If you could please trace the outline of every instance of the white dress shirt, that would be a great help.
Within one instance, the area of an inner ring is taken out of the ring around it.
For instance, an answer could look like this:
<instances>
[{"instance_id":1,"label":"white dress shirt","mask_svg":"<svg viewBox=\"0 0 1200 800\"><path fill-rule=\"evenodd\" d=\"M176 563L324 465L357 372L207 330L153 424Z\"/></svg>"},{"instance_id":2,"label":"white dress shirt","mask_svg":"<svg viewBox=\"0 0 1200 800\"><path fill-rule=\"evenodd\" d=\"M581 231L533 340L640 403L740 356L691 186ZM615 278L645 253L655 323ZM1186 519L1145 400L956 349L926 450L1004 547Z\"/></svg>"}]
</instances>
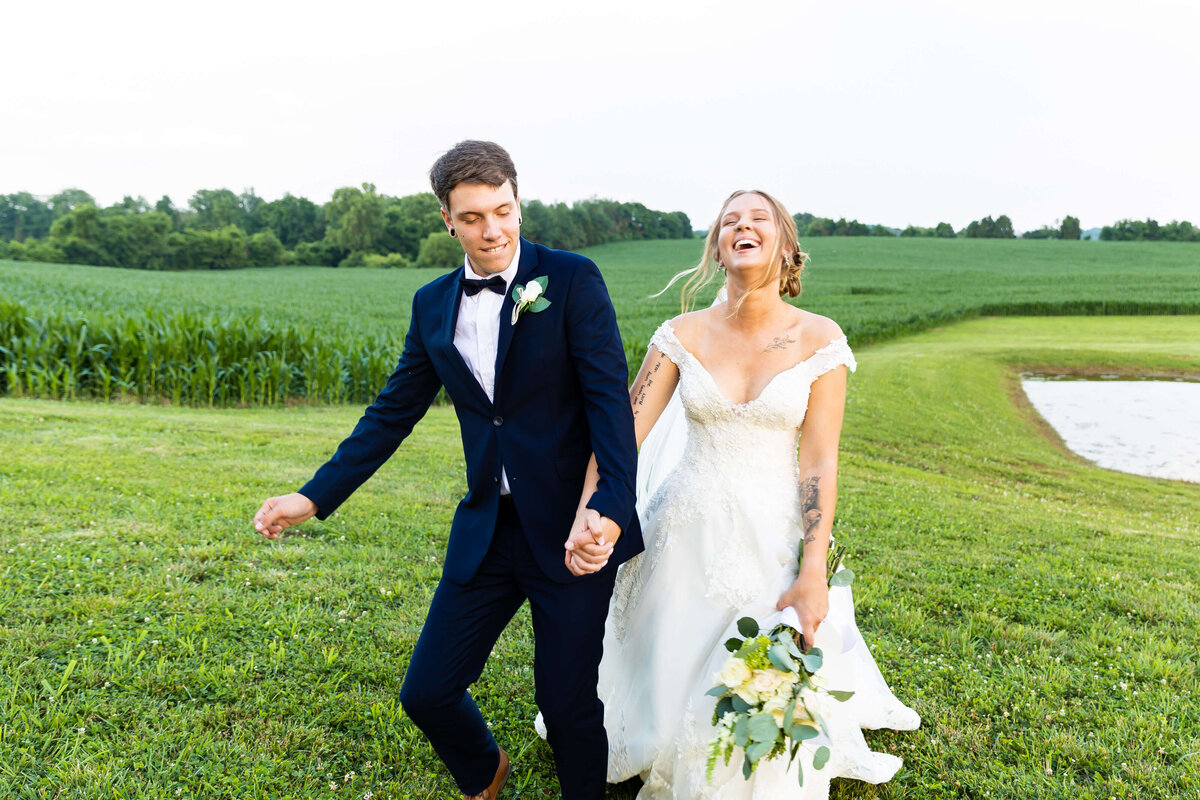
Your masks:
<instances>
[{"instance_id":1,"label":"white dress shirt","mask_svg":"<svg viewBox=\"0 0 1200 800\"><path fill-rule=\"evenodd\" d=\"M497 354L502 304L515 279L520 257L520 245L518 241L510 266L498 274L505 280L505 294L500 294L488 289L480 291L473 295L461 294L454 334L454 344L466 364L490 400L494 401L495 375L495 363ZM468 258L464 258L464 276L473 279L485 279L490 276L478 274L472 267ZM501 466L501 494L511 494L507 475Z\"/></svg>"}]
</instances>

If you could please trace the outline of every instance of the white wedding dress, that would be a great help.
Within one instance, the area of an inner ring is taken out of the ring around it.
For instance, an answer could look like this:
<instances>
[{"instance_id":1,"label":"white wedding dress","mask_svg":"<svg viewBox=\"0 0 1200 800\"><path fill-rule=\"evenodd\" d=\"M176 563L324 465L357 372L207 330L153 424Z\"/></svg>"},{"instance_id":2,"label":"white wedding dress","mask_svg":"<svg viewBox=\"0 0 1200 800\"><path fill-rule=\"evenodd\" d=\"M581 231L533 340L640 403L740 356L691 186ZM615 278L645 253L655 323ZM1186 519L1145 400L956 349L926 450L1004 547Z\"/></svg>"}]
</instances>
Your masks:
<instances>
[{"instance_id":1,"label":"white wedding dress","mask_svg":"<svg viewBox=\"0 0 1200 800\"><path fill-rule=\"evenodd\" d=\"M869 750L861 728L916 729L920 718L889 691L856 626L850 588L831 588L829 614L815 636L825 661L817 676L830 688L856 692L845 704L822 695L820 712L830 733L806 743L799 758L806 765L803 789L785 757L762 761L749 781L742 778L740 750L727 766L719 761L711 782L705 779L708 749L715 732L710 720L716 699L705 695L727 653L722 642L736 634L736 619L749 615L768 628L780 618L775 603L796 578L802 519L799 511L797 445L812 382L838 365L857 366L844 337L830 342L807 359L775 376L756 399L744 404L729 403L699 361L684 349L668 322L662 325L650 341L680 369L676 400L682 404L686 441L683 445L668 410L642 449L638 498L647 551L620 567L607 623L599 686L610 744L609 782L618 782L640 775L644 782L638 800L714 798L809 800L827 797L831 777L849 777L876 783L890 779L902 764L898 757ZM812 751L825 743L833 755L822 771L812 769Z\"/></svg>"}]
</instances>

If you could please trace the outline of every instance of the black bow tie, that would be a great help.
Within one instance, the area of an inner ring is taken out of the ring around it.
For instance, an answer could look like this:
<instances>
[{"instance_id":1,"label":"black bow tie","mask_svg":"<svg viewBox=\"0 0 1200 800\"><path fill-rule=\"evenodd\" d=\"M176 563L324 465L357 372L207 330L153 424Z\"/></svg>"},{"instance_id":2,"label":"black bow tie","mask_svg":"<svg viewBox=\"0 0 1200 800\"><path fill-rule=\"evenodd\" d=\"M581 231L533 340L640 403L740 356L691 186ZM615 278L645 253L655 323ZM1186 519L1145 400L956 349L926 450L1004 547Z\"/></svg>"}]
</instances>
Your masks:
<instances>
[{"instance_id":1,"label":"black bow tie","mask_svg":"<svg viewBox=\"0 0 1200 800\"><path fill-rule=\"evenodd\" d=\"M498 294L504 295L506 288L506 281L499 275L494 275L486 279L472 279L461 275L458 280L464 291L467 296L473 296L486 288Z\"/></svg>"}]
</instances>

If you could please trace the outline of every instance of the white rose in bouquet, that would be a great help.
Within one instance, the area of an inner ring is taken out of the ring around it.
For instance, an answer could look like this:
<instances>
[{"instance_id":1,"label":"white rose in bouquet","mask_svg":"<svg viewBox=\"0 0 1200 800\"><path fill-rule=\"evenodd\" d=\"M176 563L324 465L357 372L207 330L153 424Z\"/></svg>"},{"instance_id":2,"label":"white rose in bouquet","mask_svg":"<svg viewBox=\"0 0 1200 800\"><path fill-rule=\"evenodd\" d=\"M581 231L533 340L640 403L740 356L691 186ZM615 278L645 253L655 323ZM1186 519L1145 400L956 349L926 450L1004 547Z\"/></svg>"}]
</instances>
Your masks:
<instances>
[{"instance_id":1,"label":"white rose in bouquet","mask_svg":"<svg viewBox=\"0 0 1200 800\"><path fill-rule=\"evenodd\" d=\"M743 659L732 657L725 662L720 671L718 678L720 682L730 689L735 689L746 683L751 677L751 671Z\"/></svg>"}]
</instances>

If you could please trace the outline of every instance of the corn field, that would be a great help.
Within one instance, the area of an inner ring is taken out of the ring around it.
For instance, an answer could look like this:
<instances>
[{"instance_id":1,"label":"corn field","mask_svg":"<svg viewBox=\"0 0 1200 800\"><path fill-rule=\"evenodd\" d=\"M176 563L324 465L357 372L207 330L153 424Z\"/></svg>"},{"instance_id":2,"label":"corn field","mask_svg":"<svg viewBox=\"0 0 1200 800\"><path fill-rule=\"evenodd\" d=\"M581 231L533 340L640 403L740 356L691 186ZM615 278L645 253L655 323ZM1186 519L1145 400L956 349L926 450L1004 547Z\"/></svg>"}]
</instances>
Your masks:
<instances>
[{"instance_id":1,"label":"corn field","mask_svg":"<svg viewBox=\"0 0 1200 800\"><path fill-rule=\"evenodd\" d=\"M111 400L167 400L175 404L199 406L277 405L294 399L325 403L370 402L394 369L399 350L397 341L380 336L346 344L291 325L270 325L259 316L204 316L186 311L84 314L76 311L46 312L34 316L21 304L0 301L0 394L17 397Z\"/></svg>"},{"instance_id":2,"label":"corn field","mask_svg":"<svg viewBox=\"0 0 1200 800\"><path fill-rule=\"evenodd\" d=\"M399 357L413 292L439 273L433 270L356 270L291 267L200 274L0 261L0 396L163 402L199 406L277 405L291 402L366 403L381 389ZM808 243L814 262L805 272L800 306L837 321L855 348L976 316L1039 316L1200 314L1200 246L1159 242L1097 243L1037 241L833 238ZM701 245L696 239L610 244L587 252L601 267L616 310L630 370L636 371L654 328L680 311L676 290L654 297L676 271L695 263ZM705 306L716 291L715 284L697 299Z\"/></svg>"}]
</instances>

